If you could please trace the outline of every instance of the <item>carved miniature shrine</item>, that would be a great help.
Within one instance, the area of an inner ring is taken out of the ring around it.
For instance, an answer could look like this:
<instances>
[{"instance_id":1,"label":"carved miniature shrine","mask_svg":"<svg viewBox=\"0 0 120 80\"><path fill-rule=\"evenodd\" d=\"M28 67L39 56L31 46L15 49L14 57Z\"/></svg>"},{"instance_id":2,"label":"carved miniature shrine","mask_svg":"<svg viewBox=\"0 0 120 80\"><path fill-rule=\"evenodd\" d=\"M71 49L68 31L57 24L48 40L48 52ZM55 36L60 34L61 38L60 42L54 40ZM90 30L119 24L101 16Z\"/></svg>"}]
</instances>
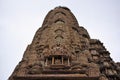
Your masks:
<instances>
[{"instance_id":1,"label":"carved miniature shrine","mask_svg":"<svg viewBox=\"0 0 120 80\"><path fill-rule=\"evenodd\" d=\"M34 37L32 42L27 48L20 63L17 65L13 73L10 77L9 80L120 80L120 63L115 63L110 56L110 54L103 45L103 43L99 40L95 39L91 39L87 31L84 27L80 26L79 25L75 17L69 9L65 7L56 7L56 8L50 11L47 15L42 25L37 31Z\"/></svg>"}]
</instances>

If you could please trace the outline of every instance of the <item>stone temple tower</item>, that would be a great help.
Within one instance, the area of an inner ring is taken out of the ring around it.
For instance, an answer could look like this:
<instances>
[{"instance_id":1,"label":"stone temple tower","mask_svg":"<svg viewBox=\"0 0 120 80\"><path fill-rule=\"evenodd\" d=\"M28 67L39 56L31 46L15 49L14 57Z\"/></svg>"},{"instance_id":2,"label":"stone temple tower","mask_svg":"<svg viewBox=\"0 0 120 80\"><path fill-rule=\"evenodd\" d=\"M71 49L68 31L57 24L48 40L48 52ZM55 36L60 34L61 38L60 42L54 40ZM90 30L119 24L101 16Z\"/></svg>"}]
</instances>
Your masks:
<instances>
[{"instance_id":1,"label":"stone temple tower","mask_svg":"<svg viewBox=\"0 0 120 80\"><path fill-rule=\"evenodd\" d=\"M87 31L84 27L80 26L79 25L75 17L69 9L65 7L56 7L56 8L50 11L47 15L42 25L37 31L35 35L31 44L27 46L26 51L25 51L22 59L15 69L11 76L10 75L9 80L120 80L120 63L115 63L110 56L110 54L103 45L103 44L100 40L96 39L91 39Z\"/></svg>"}]
</instances>

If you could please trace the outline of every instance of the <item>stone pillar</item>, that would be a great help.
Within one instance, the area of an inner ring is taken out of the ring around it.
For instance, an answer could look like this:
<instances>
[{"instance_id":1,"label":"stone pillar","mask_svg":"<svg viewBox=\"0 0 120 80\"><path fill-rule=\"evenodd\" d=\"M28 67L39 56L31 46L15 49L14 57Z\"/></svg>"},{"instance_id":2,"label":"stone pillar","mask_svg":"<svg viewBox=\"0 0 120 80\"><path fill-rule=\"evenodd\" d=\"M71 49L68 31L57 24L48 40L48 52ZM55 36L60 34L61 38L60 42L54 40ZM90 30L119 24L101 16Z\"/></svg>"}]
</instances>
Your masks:
<instances>
[{"instance_id":1,"label":"stone pillar","mask_svg":"<svg viewBox=\"0 0 120 80\"><path fill-rule=\"evenodd\" d=\"M70 65L69 56L68 58L68 67Z\"/></svg>"},{"instance_id":2,"label":"stone pillar","mask_svg":"<svg viewBox=\"0 0 120 80\"><path fill-rule=\"evenodd\" d=\"M62 57L62 65L63 63L63 55Z\"/></svg>"},{"instance_id":3,"label":"stone pillar","mask_svg":"<svg viewBox=\"0 0 120 80\"><path fill-rule=\"evenodd\" d=\"M47 66L48 58L46 58L45 62L45 66Z\"/></svg>"},{"instance_id":4,"label":"stone pillar","mask_svg":"<svg viewBox=\"0 0 120 80\"><path fill-rule=\"evenodd\" d=\"M52 58L52 65L53 65L55 61L53 56Z\"/></svg>"}]
</instances>

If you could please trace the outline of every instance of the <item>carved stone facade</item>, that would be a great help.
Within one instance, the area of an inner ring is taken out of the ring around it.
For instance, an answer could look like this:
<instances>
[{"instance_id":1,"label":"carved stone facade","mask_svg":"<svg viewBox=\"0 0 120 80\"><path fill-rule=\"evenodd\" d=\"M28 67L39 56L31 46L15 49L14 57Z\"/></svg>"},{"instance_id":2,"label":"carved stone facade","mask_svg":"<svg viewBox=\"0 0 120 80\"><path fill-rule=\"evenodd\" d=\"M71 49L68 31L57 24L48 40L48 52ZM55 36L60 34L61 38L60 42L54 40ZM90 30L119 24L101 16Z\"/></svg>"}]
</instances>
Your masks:
<instances>
[{"instance_id":1,"label":"carved stone facade","mask_svg":"<svg viewBox=\"0 0 120 80\"><path fill-rule=\"evenodd\" d=\"M36 33L31 44L29 45L28 46L23 56L23 57L22 61L18 64L13 73L10 77L9 80L58 80L120 80L120 63L116 63L111 59L110 54L103 45L103 43L96 39L91 39L87 31L84 27L78 25L78 23L75 17L69 9L65 7L56 7L55 9L50 11L47 15L43 23L42 27L39 28Z\"/></svg>"}]
</instances>

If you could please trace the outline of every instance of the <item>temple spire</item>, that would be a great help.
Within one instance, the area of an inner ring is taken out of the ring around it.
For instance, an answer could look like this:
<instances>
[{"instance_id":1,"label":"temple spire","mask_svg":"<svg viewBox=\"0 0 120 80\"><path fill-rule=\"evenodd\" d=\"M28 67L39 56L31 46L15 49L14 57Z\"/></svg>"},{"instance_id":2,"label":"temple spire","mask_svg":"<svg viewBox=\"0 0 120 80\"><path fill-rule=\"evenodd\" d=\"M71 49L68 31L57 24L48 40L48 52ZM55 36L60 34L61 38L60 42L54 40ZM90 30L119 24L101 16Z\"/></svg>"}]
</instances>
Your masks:
<instances>
[{"instance_id":1,"label":"temple spire","mask_svg":"<svg viewBox=\"0 0 120 80\"><path fill-rule=\"evenodd\" d=\"M63 7L59 6L50 11L46 16L44 21L43 22L42 27L39 28L36 33L34 37L32 42L27 48L22 59L15 69L13 73L8 80L57 80L120 80L120 63L115 63L110 56L110 53L106 49L101 41L97 39L91 39L86 29L78 24L78 22L72 12L67 7Z\"/></svg>"}]
</instances>

